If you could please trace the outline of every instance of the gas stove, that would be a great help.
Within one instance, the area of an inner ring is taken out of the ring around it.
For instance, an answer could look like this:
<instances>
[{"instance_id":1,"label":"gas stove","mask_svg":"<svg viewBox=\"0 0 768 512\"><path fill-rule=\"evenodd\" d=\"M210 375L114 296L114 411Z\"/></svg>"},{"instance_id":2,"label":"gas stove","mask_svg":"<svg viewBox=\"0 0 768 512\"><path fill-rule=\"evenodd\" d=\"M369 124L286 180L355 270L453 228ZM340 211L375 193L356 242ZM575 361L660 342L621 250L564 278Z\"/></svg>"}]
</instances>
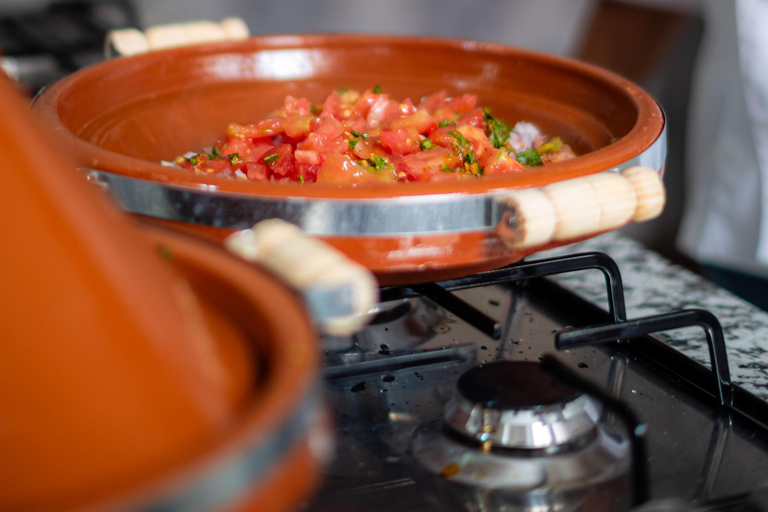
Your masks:
<instances>
[{"instance_id":1,"label":"gas stove","mask_svg":"<svg viewBox=\"0 0 768 512\"><path fill-rule=\"evenodd\" d=\"M731 382L720 325L714 316L702 310L677 311L627 322L622 282L616 263L603 253L589 253L516 264L507 268L443 282L381 289L382 302L372 325L350 338L325 338L327 393L337 427L336 457L328 469L320 492L305 508L310 511L449 511L621 511L652 500L675 498L680 506L729 511L767 511L764 485L768 485L768 404ZM604 273L610 311L603 311L543 276L591 268ZM714 372L674 350L650 334L695 325L707 332Z\"/></svg>"}]
</instances>

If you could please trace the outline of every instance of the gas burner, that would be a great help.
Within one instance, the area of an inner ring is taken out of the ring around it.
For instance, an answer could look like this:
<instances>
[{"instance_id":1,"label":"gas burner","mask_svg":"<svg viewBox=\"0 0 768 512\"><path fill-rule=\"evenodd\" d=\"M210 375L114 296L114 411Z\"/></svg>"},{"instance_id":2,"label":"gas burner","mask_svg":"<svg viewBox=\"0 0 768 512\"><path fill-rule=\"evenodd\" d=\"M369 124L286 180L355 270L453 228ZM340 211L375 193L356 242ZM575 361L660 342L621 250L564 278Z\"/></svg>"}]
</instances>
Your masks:
<instances>
[{"instance_id":1,"label":"gas burner","mask_svg":"<svg viewBox=\"0 0 768 512\"><path fill-rule=\"evenodd\" d=\"M551 376L542 371L539 363L516 361L501 361L478 366L463 374L458 381L457 386L459 392L446 406L444 416L445 425L466 439L482 444L483 449L487 451L492 448L545 449L552 452L595 432L600 416L600 406L592 399L554 381Z\"/></svg>"},{"instance_id":2,"label":"gas burner","mask_svg":"<svg viewBox=\"0 0 768 512\"><path fill-rule=\"evenodd\" d=\"M583 506L585 510L625 510L630 457L629 441L600 422L600 405L593 399L555 381L536 362L500 361L471 368L460 377L457 384L458 392L445 407L443 417L423 424L414 434L413 455L433 476L439 495L446 497L446 503L462 504L458 509L473 511L571 511Z\"/></svg>"}]
</instances>

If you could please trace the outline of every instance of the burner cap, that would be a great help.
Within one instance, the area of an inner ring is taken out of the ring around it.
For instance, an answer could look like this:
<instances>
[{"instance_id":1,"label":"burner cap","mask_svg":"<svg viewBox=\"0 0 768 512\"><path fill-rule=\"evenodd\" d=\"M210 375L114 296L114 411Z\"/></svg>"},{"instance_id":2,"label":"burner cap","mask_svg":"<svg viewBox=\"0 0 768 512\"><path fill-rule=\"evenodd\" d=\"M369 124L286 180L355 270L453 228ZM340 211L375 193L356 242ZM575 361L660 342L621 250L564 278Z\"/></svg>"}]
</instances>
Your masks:
<instances>
[{"instance_id":1,"label":"burner cap","mask_svg":"<svg viewBox=\"0 0 768 512\"><path fill-rule=\"evenodd\" d=\"M542 370L541 365L535 362L519 361L500 361L478 366L467 371L459 379L457 384L458 390L467 400L475 404L498 410L510 410L531 409L567 403L575 399L580 393L571 388L554 381L553 377Z\"/></svg>"},{"instance_id":2,"label":"burner cap","mask_svg":"<svg viewBox=\"0 0 768 512\"><path fill-rule=\"evenodd\" d=\"M595 429L600 416L600 406L595 400L568 387L554 382L553 378L542 370L538 362L500 361L479 366L469 370L460 377L457 384L459 393L445 406L444 419L448 427L459 434L483 445L483 449L493 447L524 449L555 449L571 443Z\"/></svg>"}]
</instances>

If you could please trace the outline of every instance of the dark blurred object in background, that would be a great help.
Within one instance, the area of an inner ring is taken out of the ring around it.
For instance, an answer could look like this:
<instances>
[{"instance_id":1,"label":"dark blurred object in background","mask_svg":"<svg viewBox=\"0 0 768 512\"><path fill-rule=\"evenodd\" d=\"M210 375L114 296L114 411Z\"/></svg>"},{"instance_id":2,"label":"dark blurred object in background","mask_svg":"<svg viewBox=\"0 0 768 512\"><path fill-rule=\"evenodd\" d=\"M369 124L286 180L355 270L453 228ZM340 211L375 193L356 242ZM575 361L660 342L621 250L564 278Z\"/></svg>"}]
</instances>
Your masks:
<instances>
[{"instance_id":1,"label":"dark blurred object in background","mask_svg":"<svg viewBox=\"0 0 768 512\"><path fill-rule=\"evenodd\" d=\"M627 1L601 0L596 3L584 38L576 56L580 59L613 71L635 82L655 96L664 109L667 120L668 152L664 178L668 198L665 210L661 216L653 221L623 229L624 233L672 260L694 270L699 270L699 265L678 250L675 245L685 202L684 176L689 100L696 61L704 31L704 22L699 10L682 1L636 3Z\"/></svg>"},{"instance_id":2,"label":"dark blurred object in background","mask_svg":"<svg viewBox=\"0 0 768 512\"><path fill-rule=\"evenodd\" d=\"M0 17L0 67L12 78L20 83L30 94L34 94L42 87L82 67L102 60L105 35L112 29L132 27L138 27L138 18L133 2L129 0L103 0L97 1L75 0L59 0L31 11L5 12Z\"/></svg>"}]
</instances>

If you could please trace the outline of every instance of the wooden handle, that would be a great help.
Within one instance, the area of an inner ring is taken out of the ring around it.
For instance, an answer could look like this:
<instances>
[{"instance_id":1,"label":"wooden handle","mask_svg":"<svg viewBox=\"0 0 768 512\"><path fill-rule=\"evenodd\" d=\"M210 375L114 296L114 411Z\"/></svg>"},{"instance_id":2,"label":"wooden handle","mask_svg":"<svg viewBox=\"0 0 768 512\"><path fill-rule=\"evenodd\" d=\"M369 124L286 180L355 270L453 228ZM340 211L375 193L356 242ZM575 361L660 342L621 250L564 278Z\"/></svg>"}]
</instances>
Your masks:
<instances>
[{"instance_id":1,"label":"wooden handle","mask_svg":"<svg viewBox=\"0 0 768 512\"><path fill-rule=\"evenodd\" d=\"M525 248L541 246L554 241L566 241L614 229L632 220L639 221L649 220L659 215L663 209L665 200L664 187L657 173L649 167L632 167L620 173L606 172L556 183L542 187L513 191L498 199L506 210L495 232L513 248Z\"/></svg>"},{"instance_id":2,"label":"wooden handle","mask_svg":"<svg viewBox=\"0 0 768 512\"><path fill-rule=\"evenodd\" d=\"M633 216L633 220L641 222L653 219L659 216L663 210L666 200L666 195L663 183L655 170L649 167L643 166L636 166L625 169L620 174L630 181L634 189L637 200L637 205Z\"/></svg>"},{"instance_id":3,"label":"wooden handle","mask_svg":"<svg viewBox=\"0 0 768 512\"><path fill-rule=\"evenodd\" d=\"M378 283L370 271L322 241L308 236L296 226L278 219L270 219L257 224L251 229L239 231L226 238L225 245L230 251L249 261L263 265L300 293L304 298L321 330L329 335L340 336L352 334L364 326L370 319L369 311L378 301Z\"/></svg>"},{"instance_id":4,"label":"wooden handle","mask_svg":"<svg viewBox=\"0 0 768 512\"><path fill-rule=\"evenodd\" d=\"M554 206L556 218L556 225L552 240L559 241L566 240L598 232L601 212L600 205L593 189L589 182L582 178L555 183L542 188Z\"/></svg>"},{"instance_id":5,"label":"wooden handle","mask_svg":"<svg viewBox=\"0 0 768 512\"><path fill-rule=\"evenodd\" d=\"M230 18L217 23L207 21L162 25L152 27L143 32L136 29L126 29L111 31L107 36L105 43L105 54L107 58L118 56L129 56L156 50L176 47L215 42L232 41L246 39L250 35L248 27L241 18Z\"/></svg>"},{"instance_id":6,"label":"wooden handle","mask_svg":"<svg viewBox=\"0 0 768 512\"><path fill-rule=\"evenodd\" d=\"M548 197L542 190L533 188L513 191L499 199L507 209L496 229L496 233L511 246L517 248L531 247L545 244L553 238L556 222L556 216L554 206Z\"/></svg>"},{"instance_id":7,"label":"wooden handle","mask_svg":"<svg viewBox=\"0 0 768 512\"><path fill-rule=\"evenodd\" d=\"M622 226L631 220L636 209L637 201L635 192L630 181L619 174L611 172L607 172L589 176L585 178L591 186L600 207L600 220L598 226L598 231L606 231Z\"/></svg>"}]
</instances>

